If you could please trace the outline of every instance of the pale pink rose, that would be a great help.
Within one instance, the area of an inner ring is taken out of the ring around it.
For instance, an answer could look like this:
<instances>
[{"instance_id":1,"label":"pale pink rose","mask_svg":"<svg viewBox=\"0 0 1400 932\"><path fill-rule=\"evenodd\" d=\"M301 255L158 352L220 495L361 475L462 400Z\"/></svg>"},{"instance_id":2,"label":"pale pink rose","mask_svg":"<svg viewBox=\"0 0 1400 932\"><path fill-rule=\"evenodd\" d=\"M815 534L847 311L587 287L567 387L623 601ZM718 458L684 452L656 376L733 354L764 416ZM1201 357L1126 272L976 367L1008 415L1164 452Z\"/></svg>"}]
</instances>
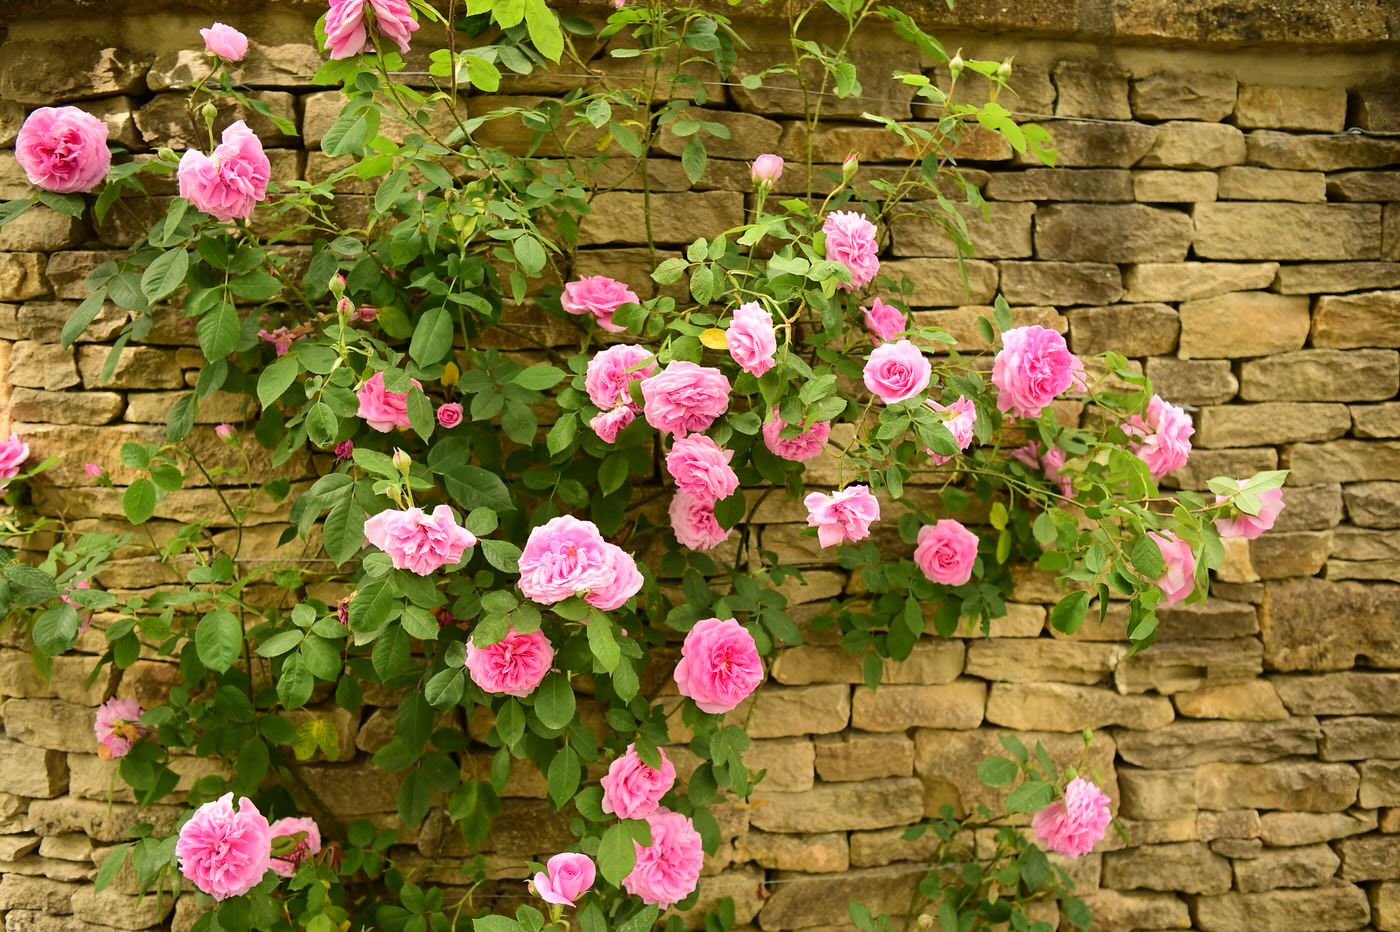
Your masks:
<instances>
[{"instance_id":1,"label":"pale pink rose","mask_svg":"<svg viewBox=\"0 0 1400 932\"><path fill-rule=\"evenodd\" d=\"M105 179L111 164L111 153L107 146L109 129L102 120L76 107L39 107L26 118L15 139L15 157L30 182L41 188L58 193L84 193L92 190Z\"/></svg>"},{"instance_id":2,"label":"pale pink rose","mask_svg":"<svg viewBox=\"0 0 1400 932\"><path fill-rule=\"evenodd\" d=\"M1169 531L1161 534L1149 531L1147 535L1157 543L1166 567L1165 575L1153 582L1163 591L1166 604L1175 604L1190 596L1195 588L1196 558L1189 544Z\"/></svg>"},{"instance_id":3,"label":"pale pink rose","mask_svg":"<svg viewBox=\"0 0 1400 932\"><path fill-rule=\"evenodd\" d=\"M364 534L370 543L391 556L392 565L397 569L405 569L419 575L429 575L442 567L460 563L466 549L476 544L477 540L471 532L457 525L451 510L447 505L439 504L430 515L416 506L405 510L385 510L365 521Z\"/></svg>"},{"instance_id":4,"label":"pale pink rose","mask_svg":"<svg viewBox=\"0 0 1400 932\"><path fill-rule=\"evenodd\" d=\"M689 896L696 888L704 860L702 839L689 817L660 807L646 817L651 831L652 845L644 847L635 842L636 862L633 870L622 881L623 887L631 894L639 897L644 903L665 909Z\"/></svg>"},{"instance_id":5,"label":"pale pink rose","mask_svg":"<svg viewBox=\"0 0 1400 932\"><path fill-rule=\"evenodd\" d=\"M774 154L762 154L753 161L751 168L751 179L756 185L765 186L770 185L781 177L785 163L783 158Z\"/></svg>"},{"instance_id":6,"label":"pale pink rose","mask_svg":"<svg viewBox=\"0 0 1400 932\"><path fill-rule=\"evenodd\" d=\"M265 200L270 174L270 163L257 136L240 119L225 129L219 146L208 156L195 149L187 150L180 161L178 175L180 196L187 198L194 206L221 221L251 217L257 203Z\"/></svg>"},{"instance_id":7,"label":"pale pink rose","mask_svg":"<svg viewBox=\"0 0 1400 932\"><path fill-rule=\"evenodd\" d=\"M22 464L27 460L30 452L29 446L17 436L12 436L6 440L0 443L0 488L3 488L6 483L20 473Z\"/></svg>"},{"instance_id":8,"label":"pale pink rose","mask_svg":"<svg viewBox=\"0 0 1400 932\"><path fill-rule=\"evenodd\" d=\"M111 698L97 708L94 723L94 734L99 744L98 755L104 759L113 760L126 756L134 745L148 733L149 729L139 722L144 711L136 700L127 698Z\"/></svg>"},{"instance_id":9,"label":"pale pink rose","mask_svg":"<svg viewBox=\"0 0 1400 932\"><path fill-rule=\"evenodd\" d=\"M578 315L592 315L603 329L615 333L624 332L626 328L613 324L613 315L620 306L629 303L640 303L640 299L628 286L607 276L589 276L567 283L561 296L561 307L568 313Z\"/></svg>"},{"instance_id":10,"label":"pale pink rose","mask_svg":"<svg viewBox=\"0 0 1400 932\"><path fill-rule=\"evenodd\" d=\"M225 441L232 441L236 434L236 429L230 424L226 423L222 423L213 428L216 436Z\"/></svg>"},{"instance_id":11,"label":"pale pink rose","mask_svg":"<svg viewBox=\"0 0 1400 932\"><path fill-rule=\"evenodd\" d=\"M199 33L204 39L207 52L231 62L240 61L247 53L249 45L247 36L235 28L216 21L209 27L200 29Z\"/></svg>"},{"instance_id":12,"label":"pale pink rose","mask_svg":"<svg viewBox=\"0 0 1400 932\"><path fill-rule=\"evenodd\" d=\"M1145 438L1132 446L1134 453L1147 464L1153 477L1160 478L1187 463L1192 447L1190 438L1195 432L1190 416L1181 408L1171 404L1154 394L1149 401L1146 419L1134 414L1123 428L1131 436Z\"/></svg>"},{"instance_id":13,"label":"pale pink rose","mask_svg":"<svg viewBox=\"0 0 1400 932\"><path fill-rule=\"evenodd\" d=\"M890 341L897 335L908 330L906 318L895 306L886 303L876 297L869 307L862 306L865 325L872 335L873 342L877 343Z\"/></svg>"},{"instance_id":14,"label":"pale pink rose","mask_svg":"<svg viewBox=\"0 0 1400 932\"><path fill-rule=\"evenodd\" d=\"M953 416L943 418L944 426L949 430L960 450L967 450L973 440L976 420L976 412L975 405L960 394L957 400L946 406L927 399L926 404L933 410L941 414ZM943 465L954 457L936 454L933 450L926 448L926 452L936 465Z\"/></svg>"},{"instance_id":15,"label":"pale pink rose","mask_svg":"<svg viewBox=\"0 0 1400 932\"><path fill-rule=\"evenodd\" d=\"M886 404L892 404L909 399L920 393L929 385L932 368L930 362L916 346L906 339L897 342L881 344L872 351L865 364L863 376L864 384Z\"/></svg>"},{"instance_id":16,"label":"pale pink rose","mask_svg":"<svg viewBox=\"0 0 1400 932\"><path fill-rule=\"evenodd\" d=\"M713 502L732 495L738 487L738 478L729 464L734 456L733 450L724 450L711 438L697 433L675 441L665 460L667 469L679 489L701 499Z\"/></svg>"},{"instance_id":17,"label":"pale pink rose","mask_svg":"<svg viewBox=\"0 0 1400 932\"><path fill-rule=\"evenodd\" d=\"M843 291L854 291L865 286L874 279L880 266L878 257L877 228L863 214L845 211L834 211L827 216L822 227L826 240L826 260L843 263L850 273L851 283L838 285Z\"/></svg>"},{"instance_id":18,"label":"pale pink rose","mask_svg":"<svg viewBox=\"0 0 1400 932\"><path fill-rule=\"evenodd\" d=\"M1282 489L1271 489L1257 494L1261 504L1258 515L1248 515L1241 511L1232 519L1221 518L1214 522L1221 537L1241 537L1251 540L1256 539L1273 527L1279 514L1285 506ZM1215 499L1217 504L1228 500L1226 496L1217 495ZM1245 483L1241 479L1238 483L1242 488Z\"/></svg>"},{"instance_id":19,"label":"pale pink rose","mask_svg":"<svg viewBox=\"0 0 1400 932\"><path fill-rule=\"evenodd\" d=\"M626 753L611 762L608 772L600 781L603 790L602 811L626 819L644 818L658 807L661 799L673 786L676 780L676 770L664 751L660 749L661 769L655 769L643 762L634 744L629 744Z\"/></svg>"},{"instance_id":20,"label":"pale pink rose","mask_svg":"<svg viewBox=\"0 0 1400 932\"><path fill-rule=\"evenodd\" d=\"M853 485L829 495L815 492L807 495L804 501L809 513L808 526L817 528L820 545L825 548L844 542L855 542L869 537L869 526L880 518L879 502L866 485Z\"/></svg>"},{"instance_id":21,"label":"pale pink rose","mask_svg":"<svg viewBox=\"0 0 1400 932\"><path fill-rule=\"evenodd\" d=\"M775 406L769 421L763 425L762 434L766 447L775 455L781 458L796 462L804 461L820 455L830 435L831 427L830 422L818 422L808 427L803 424L798 426L806 428L794 438L785 438L781 436L782 432L788 425L780 417Z\"/></svg>"},{"instance_id":22,"label":"pale pink rose","mask_svg":"<svg viewBox=\"0 0 1400 932\"><path fill-rule=\"evenodd\" d=\"M519 561L520 589L526 597L538 603L549 605L577 595L586 595L595 592L614 594L611 587L619 570L626 572L626 562L618 560L620 549L606 541L593 523L562 514L532 529Z\"/></svg>"},{"instance_id":23,"label":"pale pink rose","mask_svg":"<svg viewBox=\"0 0 1400 932\"><path fill-rule=\"evenodd\" d=\"M504 639L497 643L478 648L468 639L465 664L472 681L485 692L523 698L529 696L549 674L555 651L546 636L540 631L523 634L516 632L512 625Z\"/></svg>"},{"instance_id":24,"label":"pale pink rose","mask_svg":"<svg viewBox=\"0 0 1400 932\"><path fill-rule=\"evenodd\" d=\"M998 409L1025 418L1035 418L1059 394L1070 388L1075 378L1076 369L1082 369L1082 364L1068 349L1063 337L1054 331L1040 326L1032 325L1012 329L1001 333L1003 347L995 357L992 380L998 389Z\"/></svg>"},{"instance_id":25,"label":"pale pink rose","mask_svg":"<svg viewBox=\"0 0 1400 932\"><path fill-rule=\"evenodd\" d=\"M270 868L281 877L290 877L294 875L302 861L319 854L322 847L322 841L318 826L314 819L303 817L286 817L273 822L270 827L271 837L275 838L294 836L302 832L305 836L297 840L294 848L290 851L271 858Z\"/></svg>"},{"instance_id":26,"label":"pale pink rose","mask_svg":"<svg viewBox=\"0 0 1400 932\"><path fill-rule=\"evenodd\" d=\"M373 12L376 31L383 38L397 44L401 54L409 54L411 34L421 25L414 20L407 0L330 0L325 22L326 41L322 48L329 50L331 59L343 59L374 50L365 28L365 7L367 2Z\"/></svg>"},{"instance_id":27,"label":"pale pink rose","mask_svg":"<svg viewBox=\"0 0 1400 932\"><path fill-rule=\"evenodd\" d=\"M1058 447L1052 446L1040 459L1041 469L1047 481L1057 485L1061 495L1068 498L1073 496L1073 488L1068 478L1060 472L1066 461L1067 455L1065 451Z\"/></svg>"},{"instance_id":28,"label":"pale pink rose","mask_svg":"<svg viewBox=\"0 0 1400 932\"><path fill-rule=\"evenodd\" d=\"M576 906L576 900L591 888L596 878L596 867L592 859L583 853L567 852L554 855L546 862L546 872L537 872L530 883L541 898L549 903L572 907Z\"/></svg>"},{"instance_id":29,"label":"pale pink rose","mask_svg":"<svg viewBox=\"0 0 1400 932\"><path fill-rule=\"evenodd\" d=\"M733 318L726 332L730 355L743 370L758 377L773 368L777 346L776 337L771 314L761 308L758 302L749 302L740 306L734 313Z\"/></svg>"},{"instance_id":30,"label":"pale pink rose","mask_svg":"<svg viewBox=\"0 0 1400 932\"><path fill-rule=\"evenodd\" d=\"M1090 852L1096 843L1103 838L1111 819L1110 800L1094 783L1076 777L1065 787L1065 797L1052 803L1033 817L1031 825L1037 839L1047 850L1070 857L1077 857Z\"/></svg>"},{"instance_id":31,"label":"pale pink rose","mask_svg":"<svg viewBox=\"0 0 1400 932\"><path fill-rule=\"evenodd\" d=\"M693 550L710 550L729 538L731 532L719 524L714 512L714 502L699 498L679 490L673 497L669 509L669 515L674 535L681 545Z\"/></svg>"},{"instance_id":32,"label":"pale pink rose","mask_svg":"<svg viewBox=\"0 0 1400 932\"><path fill-rule=\"evenodd\" d=\"M681 437L693 432L704 432L729 406L731 383L718 369L703 367L687 361L672 361L660 372L643 381L644 415L650 425L663 433Z\"/></svg>"},{"instance_id":33,"label":"pale pink rose","mask_svg":"<svg viewBox=\"0 0 1400 932\"><path fill-rule=\"evenodd\" d=\"M612 563L611 577L604 584L589 591L582 596L586 602L603 611L610 611L619 608L642 588L644 579L637 567L633 557L615 545L608 542L605 546Z\"/></svg>"},{"instance_id":34,"label":"pale pink rose","mask_svg":"<svg viewBox=\"0 0 1400 932\"><path fill-rule=\"evenodd\" d=\"M462 405L458 403L443 403L437 410L436 415L438 423L441 427L449 429L456 426L462 422L464 414Z\"/></svg>"},{"instance_id":35,"label":"pale pink rose","mask_svg":"<svg viewBox=\"0 0 1400 932\"><path fill-rule=\"evenodd\" d=\"M84 466L84 470L88 477L95 480L98 479L103 475L103 471L101 467L94 463L86 463Z\"/></svg>"},{"instance_id":36,"label":"pale pink rose","mask_svg":"<svg viewBox=\"0 0 1400 932\"><path fill-rule=\"evenodd\" d=\"M951 586L965 585L970 579L977 556L978 540L976 535L954 519L942 519L935 524L922 527L919 532L913 559L927 578L933 582Z\"/></svg>"},{"instance_id":37,"label":"pale pink rose","mask_svg":"<svg viewBox=\"0 0 1400 932\"><path fill-rule=\"evenodd\" d=\"M629 388L632 382L641 381L653 375L656 370L654 354L637 345L629 344L619 344L600 351L589 361L585 377L585 388L593 404L603 411L609 411L619 406L629 406L635 414L641 410L632 399Z\"/></svg>"},{"instance_id":38,"label":"pale pink rose","mask_svg":"<svg viewBox=\"0 0 1400 932\"><path fill-rule=\"evenodd\" d=\"M245 894L260 882L271 865L271 826L250 799L241 797L237 811L232 807L233 793L226 793L218 799L204 804L180 829L175 851L182 874L204 892L218 900Z\"/></svg>"},{"instance_id":39,"label":"pale pink rose","mask_svg":"<svg viewBox=\"0 0 1400 932\"><path fill-rule=\"evenodd\" d=\"M731 711L753 692L762 681L764 673L753 635L736 620L710 618L699 621L687 635L683 643L681 659L675 667L674 676L680 694L692 699L701 711L714 714Z\"/></svg>"},{"instance_id":40,"label":"pale pink rose","mask_svg":"<svg viewBox=\"0 0 1400 932\"><path fill-rule=\"evenodd\" d=\"M615 443L618 435L623 429L635 420L636 414L632 408L624 405L610 411L602 412L590 419L589 425L601 439L607 443Z\"/></svg>"},{"instance_id":41,"label":"pale pink rose","mask_svg":"<svg viewBox=\"0 0 1400 932\"><path fill-rule=\"evenodd\" d=\"M388 432L396 428L410 428L411 424L407 411L408 393L389 392L385 389L383 371L377 371L358 390L359 407L357 413L373 429L380 432ZM421 388L421 383L414 378L411 384Z\"/></svg>"}]
</instances>

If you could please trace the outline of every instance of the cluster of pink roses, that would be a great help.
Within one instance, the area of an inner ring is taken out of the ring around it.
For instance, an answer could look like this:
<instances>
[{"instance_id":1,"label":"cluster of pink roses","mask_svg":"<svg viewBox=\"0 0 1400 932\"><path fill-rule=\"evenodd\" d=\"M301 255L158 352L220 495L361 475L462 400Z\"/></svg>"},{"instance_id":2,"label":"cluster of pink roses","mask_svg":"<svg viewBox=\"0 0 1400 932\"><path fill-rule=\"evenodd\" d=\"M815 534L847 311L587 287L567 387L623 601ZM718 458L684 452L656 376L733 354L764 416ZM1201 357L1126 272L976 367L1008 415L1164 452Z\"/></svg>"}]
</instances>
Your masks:
<instances>
[{"instance_id":1,"label":"cluster of pink roses","mask_svg":"<svg viewBox=\"0 0 1400 932\"><path fill-rule=\"evenodd\" d=\"M619 432L634 420L643 407L632 399L630 388L632 382L644 380L655 373L655 357L641 347L633 344L619 344L599 352L589 361L585 377L585 387L591 402L601 410L590 422L590 426L605 442L614 443Z\"/></svg>"},{"instance_id":2,"label":"cluster of pink roses","mask_svg":"<svg viewBox=\"0 0 1400 932\"><path fill-rule=\"evenodd\" d=\"M233 793L227 793L216 800L203 804L180 829L175 850L182 874L201 890L220 901L245 894L260 882L269 869L283 877L291 877L302 861L319 853L321 849L320 833L315 821L308 818L284 818L270 824L250 799L240 797L237 810L233 805ZM274 842L280 838L291 839L282 845L287 849L273 856Z\"/></svg>"},{"instance_id":3,"label":"cluster of pink roses","mask_svg":"<svg viewBox=\"0 0 1400 932\"><path fill-rule=\"evenodd\" d=\"M419 575L429 575L443 567L461 562L465 550L478 542L470 531L457 525L451 509L446 505L439 504L430 514L416 507L400 510L385 510L365 521L364 534L369 542L390 556L394 568L408 570Z\"/></svg>"},{"instance_id":4,"label":"cluster of pink roses","mask_svg":"<svg viewBox=\"0 0 1400 932\"><path fill-rule=\"evenodd\" d=\"M526 597L540 604L550 605L577 595L599 610L610 611L619 608L640 589L644 581L632 556L603 538L595 524L566 515L553 518L532 530L519 560L520 590Z\"/></svg>"}]
</instances>

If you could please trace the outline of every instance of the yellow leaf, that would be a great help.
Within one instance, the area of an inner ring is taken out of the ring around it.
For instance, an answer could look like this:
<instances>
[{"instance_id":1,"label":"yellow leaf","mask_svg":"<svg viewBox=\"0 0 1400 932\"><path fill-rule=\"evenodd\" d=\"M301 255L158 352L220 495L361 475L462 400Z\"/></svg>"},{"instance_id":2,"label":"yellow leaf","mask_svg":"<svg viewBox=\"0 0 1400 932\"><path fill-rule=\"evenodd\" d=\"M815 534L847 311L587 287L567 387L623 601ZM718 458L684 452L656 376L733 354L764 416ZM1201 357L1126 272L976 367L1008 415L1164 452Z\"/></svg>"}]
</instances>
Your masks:
<instances>
[{"instance_id":1,"label":"yellow leaf","mask_svg":"<svg viewBox=\"0 0 1400 932\"><path fill-rule=\"evenodd\" d=\"M339 758L339 737L334 726L330 721L322 719L313 719L301 723L297 728L297 737L293 745L294 752L298 760L309 760L319 748L329 761Z\"/></svg>"},{"instance_id":2,"label":"yellow leaf","mask_svg":"<svg viewBox=\"0 0 1400 932\"><path fill-rule=\"evenodd\" d=\"M449 361L445 366L443 375L440 381L445 387L452 387L459 381L460 375L460 371L457 365L453 362Z\"/></svg>"},{"instance_id":3,"label":"yellow leaf","mask_svg":"<svg viewBox=\"0 0 1400 932\"><path fill-rule=\"evenodd\" d=\"M719 350L727 350L729 347L726 331L718 328L708 328L699 335L700 342L707 348Z\"/></svg>"}]
</instances>

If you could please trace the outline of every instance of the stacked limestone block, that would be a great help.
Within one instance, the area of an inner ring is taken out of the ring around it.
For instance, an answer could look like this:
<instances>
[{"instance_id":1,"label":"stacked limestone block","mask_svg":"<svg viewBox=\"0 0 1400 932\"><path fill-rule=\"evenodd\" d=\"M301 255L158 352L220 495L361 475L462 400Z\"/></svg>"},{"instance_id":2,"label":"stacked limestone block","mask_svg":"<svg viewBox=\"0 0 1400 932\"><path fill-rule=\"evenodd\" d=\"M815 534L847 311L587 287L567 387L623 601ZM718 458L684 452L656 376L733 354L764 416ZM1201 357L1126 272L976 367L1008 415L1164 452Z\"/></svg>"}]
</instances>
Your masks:
<instances>
[{"instance_id":1,"label":"stacked limestone block","mask_svg":"<svg viewBox=\"0 0 1400 932\"><path fill-rule=\"evenodd\" d=\"M1103 40L1098 54L1036 38L963 41L978 56L1017 54L1015 110L1052 116L1060 167L1033 167L995 136L972 133L957 154L992 206L990 220L968 212L977 252L964 289L950 245L930 226L898 219L889 231L884 270L911 279L916 315L976 347L975 319L1002 292L1018 321L1056 327L1079 354L1121 351L1196 418L1196 454L1168 484L1200 490L1210 476L1292 468L1280 525L1257 542L1233 544L1209 605L1163 610L1158 645L1131 659L1117 619L1063 638L1045 625L1057 591L1041 573L1019 572L1008 613L989 632L928 639L871 694L830 631L775 657L768 686L739 715L756 739L748 761L769 774L750 802L718 807L724 843L708 864L703 906L732 895L738 919L765 931L844 928L847 898L902 912L927 843L902 841L903 828L949 804L962 811L998 798L975 781L975 764L1013 730L1069 763L1080 755L1082 727L1094 735L1085 763L1099 772L1132 842L1110 839L1070 867L1104 930L1400 929L1400 484L1400 140L1335 134L1345 126L1400 131L1400 99L1377 87L1376 66L1390 56L1335 46L1384 38L1368 4L1349 20L1266 26L1271 52L1150 49ZM122 442L160 442L167 405L191 384L200 357L176 310L160 310L150 338L124 352L111 380L100 377L121 313L109 308L71 351L57 341L89 270L135 241L175 191L155 185L156 204L122 206L99 228L43 208L0 230L0 383L11 424L41 456L67 457L35 485L37 501L77 530L118 529L121 493L92 487L81 464L95 461L123 486ZM90 633L43 684L13 635L0 648L0 908L7 932L189 926L193 901L140 900L129 872L99 897L89 887L97 866L133 823L169 824L178 807L136 808L89 737L93 708L111 694L157 703L177 676L155 657L86 684L102 638ZM139 154L192 142L177 96L203 65L187 51L206 15L168 10L135 31L87 10L78 32L23 4L0 48L0 146L11 146L22 115L33 106L73 101L108 120L113 140ZM661 252L740 223L751 193L745 161L766 150L796 155L807 143L790 89L710 87L705 107L734 137L711 145L711 173L692 188L666 139L648 166ZM335 95L307 83L320 58L308 43L311 6L273 15L220 12L255 38L244 81L273 111L298 123L300 137L255 120L279 179L323 180L338 166L315 147L337 108ZM355 714L322 702L307 712L335 722L342 753L304 765L305 780L350 819L394 827L396 781L368 764L391 735L396 694L372 688ZM523 895L523 861L569 844L566 819L550 810L542 778L523 763L512 776L486 862L497 882L482 891L504 905ZM804 534L801 507L769 500L760 512L755 541L805 568L806 586L784 586L800 622L862 589ZM636 184L597 199L574 274L611 274L652 295ZM870 101L831 102L813 151L831 166L856 150L869 177L893 173L900 146L858 118ZM433 818L399 834L395 854L448 884L464 851L455 834ZM215 541L227 540L213 490L196 484L165 499L151 529L163 541L184 521L210 521ZM132 547L98 582L122 594L176 582L161 565ZM512 308L499 346L569 342L573 324ZM235 465L208 425L250 416L237 397L205 402L193 442L213 465ZM277 559L283 504L257 499L247 552ZM864 70L938 70L882 37L857 50ZM510 80L512 103L565 92L573 79L537 76ZM876 109L897 118L929 118L905 89L882 90ZM29 192L10 152L0 148L0 198ZM985 24L1030 33L1095 21L1030 17ZM1209 40L1165 12L1141 36ZM280 468L293 497L320 465L301 456ZM463 774L480 778L490 759L482 745L463 755ZM193 760L177 764L187 786L213 766ZM359 188L343 182L340 208L354 214ZM498 124L496 142L523 145L521 131ZM1323 69L1305 42L1333 42ZM796 194L805 182L791 169L779 190ZM680 746L671 751L683 776L695 765ZM309 239L281 247L305 262ZM628 59L605 64L626 81Z\"/></svg>"}]
</instances>

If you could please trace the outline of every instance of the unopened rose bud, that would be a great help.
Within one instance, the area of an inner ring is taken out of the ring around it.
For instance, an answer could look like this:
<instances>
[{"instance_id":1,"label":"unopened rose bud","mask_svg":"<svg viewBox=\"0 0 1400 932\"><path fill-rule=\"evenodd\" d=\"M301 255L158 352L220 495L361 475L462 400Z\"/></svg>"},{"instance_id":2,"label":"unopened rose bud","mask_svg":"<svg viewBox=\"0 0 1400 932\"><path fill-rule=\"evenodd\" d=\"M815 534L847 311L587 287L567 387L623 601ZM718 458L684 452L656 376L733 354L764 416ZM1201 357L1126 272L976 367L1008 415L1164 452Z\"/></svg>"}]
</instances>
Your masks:
<instances>
[{"instance_id":1,"label":"unopened rose bud","mask_svg":"<svg viewBox=\"0 0 1400 932\"><path fill-rule=\"evenodd\" d=\"M780 156L773 154L762 154L756 158L752 165L751 172L751 178L755 184L762 186L770 185L781 177L785 162Z\"/></svg>"},{"instance_id":2,"label":"unopened rose bud","mask_svg":"<svg viewBox=\"0 0 1400 932\"><path fill-rule=\"evenodd\" d=\"M340 297L337 303L337 313L343 318L349 318L354 312L354 305L348 297Z\"/></svg>"},{"instance_id":3,"label":"unopened rose bud","mask_svg":"<svg viewBox=\"0 0 1400 932\"><path fill-rule=\"evenodd\" d=\"M1010 59L1001 63L996 72L996 75L1003 80L1009 78L1012 73L1012 63Z\"/></svg>"},{"instance_id":4,"label":"unopened rose bud","mask_svg":"<svg viewBox=\"0 0 1400 932\"><path fill-rule=\"evenodd\" d=\"M412 464L411 456L401 449L396 448L393 454L392 459L393 464L398 471L402 474L407 474Z\"/></svg>"},{"instance_id":5,"label":"unopened rose bud","mask_svg":"<svg viewBox=\"0 0 1400 932\"><path fill-rule=\"evenodd\" d=\"M859 168L859 163L857 153L850 153L842 163L842 176L843 182L849 182L857 172Z\"/></svg>"},{"instance_id":6,"label":"unopened rose bud","mask_svg":"<svg viewBox=\"0 0 1400 932\"><path fill-rule=\"evenodd\" d=\"M337 273L331 277L328 287L332 294L337 298L342 298L347 283L344 276Z\"/></svg>"},{"instance_id":7,"label":"unopened rose bud","mask_svg":"<svg viewBox=\"0 0 1400 932\"><path fill-rule=\"evenodd\" d=\"M952 79L956 80L964 69L964 61L960 55L955 55L949 62L949 68Z\"/></svg>"},{"instance_id":8,"label":"unopened rose bud","mask_svg":"<svg viewBox=\"0 0 1400 932\"><path fill-rule=\"evenodd\" d=\"M101 477L103 472L101 467L94 463L86 463L84 466L84 470L87 476L92 479L97 479Z\"/></svg>"},{"instance_id":9,"label":"unopened rose bud","mask_svg":"<svg viewBox=\"0 0 1400 932\"><path fill-rule=\"evenodd\" d=\"M218 437L225 441L232 441L236 433L235 429L231 424L225 423L221 423L215 427L215 432Z\"/></svg>"},{"instance_id":10,"label":"unopened rose bud","mask_svg":"<svg viewBox=\"0 0 1400 932\"><path fill-rule=\"evenodd\" d=\"M201 109L201 115L206 122L211 124L217 119L218 113L216 106L211 102L206 102Z\"/></svg>"},{"instance_id":11,"label":"unopened rose bud","mask_svg":"<svg viewBox=\"0 0 1400 932\"><path fill-rule=\"evenodd\" d=\"M157 151L158 160L166 162L178 162L179 158L173 148L167 147L160 147Z\"/></svg>"}]
</instances>

